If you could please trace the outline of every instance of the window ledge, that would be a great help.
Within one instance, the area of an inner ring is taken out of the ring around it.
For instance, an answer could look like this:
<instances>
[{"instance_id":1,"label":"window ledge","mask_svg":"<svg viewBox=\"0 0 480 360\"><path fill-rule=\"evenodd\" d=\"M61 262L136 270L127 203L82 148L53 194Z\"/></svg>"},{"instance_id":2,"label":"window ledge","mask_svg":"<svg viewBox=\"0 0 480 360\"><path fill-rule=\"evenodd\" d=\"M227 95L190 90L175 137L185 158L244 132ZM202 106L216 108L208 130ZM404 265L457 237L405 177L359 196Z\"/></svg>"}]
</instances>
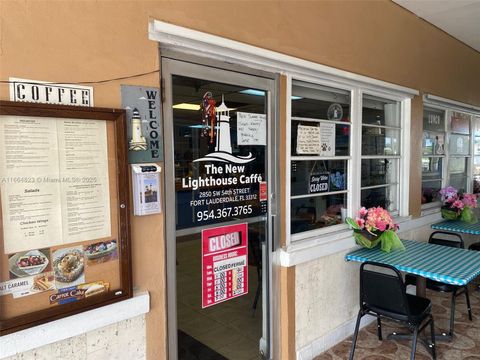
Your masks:
<instances>
[{"instance_id":1,"label":"window ledge","mask_svg":"<svg viewBox=\"0 0 480 360\"><path fill-rule=\"evenodd\" d=\"M300 241L298 240L293 242L285 248L279 250L280 266L287 267L295 266L304 263L326 256L351 249L356 246L355 241L352 235L352 231L348 229L343 230L326 234L318 234ZM437 220L437 213L433 216L411 220L411 216L399 217L394 218L395 222L400 225L401 232L410 230L435 221Z\"/></svg>"},{"instance_id":2,"label":"window ledge","mask_svg":"<svg viewBox=\"0 0 480 360\"><path fill-rule=\"evenodd\" d=\"M355 242L350 229L347 229L322 235L318 234L309 238L292 242L291 244L284 248L279 250L280 266L289 267L310 261L355 247Z\"/></svg>"},{"instance_id":3,"label":"window ledge","mask_svg":"<svg viewBox=\"0 0 480 360\"><path fill-rule=\"evenodd\" d=\"M148 313L150 308L150 302L149 293L145 291L143 292L135 293L133 298L123 301L104 306L47 323L0 337L0 360L4 358L69 338L80 335L115 323Z\"/></svg>"}]
</instances>

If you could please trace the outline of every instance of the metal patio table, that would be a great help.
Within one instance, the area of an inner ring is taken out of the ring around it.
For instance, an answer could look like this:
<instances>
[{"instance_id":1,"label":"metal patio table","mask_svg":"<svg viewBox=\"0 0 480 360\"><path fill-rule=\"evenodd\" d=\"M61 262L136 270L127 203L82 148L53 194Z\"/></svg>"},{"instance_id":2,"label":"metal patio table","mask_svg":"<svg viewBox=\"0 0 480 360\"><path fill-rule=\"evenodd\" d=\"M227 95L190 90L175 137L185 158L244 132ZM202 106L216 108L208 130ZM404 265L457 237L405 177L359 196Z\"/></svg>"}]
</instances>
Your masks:
<instances>
[{"instance_id":1,"label":"metal patio table","mask_svg":"<svg viewBox=\"0 0 480 360\"><path fill-rule=\"evenodd\" d=\"M463 221L457 220L445 220L438 223L432 224L431 227L432 229L457 233L464 234L480 235L480 221L472 224L467 223Z\"/></svg>"},{"instance_id":2,"label":"metal patio table","mask_svg":"<svg viewBox=\"0 0 480 360\"><path fill-rule=\"evenodd\" d=\"M382 252L379 247L372 249L362 248L349 253L344 257L348 261L353 261L362 262L371 261L390 265L403 272L419 276L417 282L417 295L425 297L425 283L427 278L432 280L454 285L463 286L467 284L480 275L480 251L473 251L409 240L402 240L406 250L395 250L389 253ZM405 336L398 334L392 334L391 338L395 337L405 340ZM448 340L448 336L435 336L440 340Z\"/></svg>"}]
</instances>

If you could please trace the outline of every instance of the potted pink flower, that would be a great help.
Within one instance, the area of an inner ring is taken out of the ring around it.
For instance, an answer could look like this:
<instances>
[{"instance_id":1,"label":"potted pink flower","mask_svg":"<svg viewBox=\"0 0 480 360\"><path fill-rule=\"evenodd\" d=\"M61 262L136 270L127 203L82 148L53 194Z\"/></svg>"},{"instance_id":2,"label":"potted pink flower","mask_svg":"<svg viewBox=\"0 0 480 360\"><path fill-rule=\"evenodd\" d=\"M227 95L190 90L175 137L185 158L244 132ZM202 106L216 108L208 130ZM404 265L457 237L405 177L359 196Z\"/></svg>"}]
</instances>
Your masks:
<instances>
[{"instance_id":1,"label":"potted pink flower","mask_svg":"<svg viewBox=\"0 0 480 360\"><path fill-rule=\"evenodd\" d=\"M471 223L477 222L477 218L472 209L477 207L477 196L470 193L462 193L453 187L449 186L441 189L439 192L443 202L441 209L441 213L443 218L451 220L459 220Z\"/></svg>"},{"instance_id":2,"label":"potted pink flower","mask_svg":"<svg viewBox=\"0 0 480 360\"><path fill-rule=\"evenodd\" d=\"M346 222L353 228L354 234L353 234L357 244L367 248L372 248L380 244L382 251L389 252L395 249L405 249L396 232L398 229L398 225L394 223L392 218L389 212L381 207L374 207L367 209L363 206L359 211L359 216L354 219L347 217Z\"/></svg>"}]
</instances>

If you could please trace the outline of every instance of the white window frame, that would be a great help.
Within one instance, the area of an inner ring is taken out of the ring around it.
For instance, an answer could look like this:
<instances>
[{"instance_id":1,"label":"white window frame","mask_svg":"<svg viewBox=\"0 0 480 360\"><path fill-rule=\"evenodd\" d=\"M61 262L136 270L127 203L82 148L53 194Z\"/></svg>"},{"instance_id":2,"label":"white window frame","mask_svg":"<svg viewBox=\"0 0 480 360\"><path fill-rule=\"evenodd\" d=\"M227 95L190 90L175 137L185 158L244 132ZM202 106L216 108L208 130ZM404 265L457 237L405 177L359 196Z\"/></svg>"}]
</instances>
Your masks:
<instances>
[{"instance_id":1,"label":"white window frame","mask_svg":"<svg viewBox=\"0 0 480 360\"><path fill-rule=\"evenodd\" d=\"M406 160L410 155L409 146L404 146L410 142L410 120L411 98L419 94L418 90L338 69L288 55L217 36L152 19L149 24L149 39L162 43L163 48L171 47L178 51L193 55L210 58L228 63L238 64L256 69L277 73L285 76L287 80L286 95L290 100L292 78L309 82L317 83L336 88L341 88L353 89L354 97L352 98L351 113L361 112L361 102L358 97L361 91L374 91L381 93L383 97L397 97L402 99L401 110L405 132L403 136L402 152ZM351 248L354 244L351 230L347 229L328 233L328 236L313 235L300 241L292 241L290 234L290 206L285 206L281 215L286 224L286 246L277 252L274 258L282 266L291 266ZM400 217L408 215L408 181L403 182L401 198L407 202L401 205ZM285 191L279 195L289 201L290 191L290 171L286 165ZM290 105L286 100L286 115L287 127L290 123ZM280 139L280 144L284 144L289 147L289 131L285 131L286 137ZM408 180L409 169L406 161L403 166L402 172ZM358 138L359 127L352 124L352 132L357 131L352 137ZM352 200L347 203L348 209L359 208ZM351 149L358 149L359 143L351 143ZM288 148L286 162L290 163ZM349 183L354 184L350 177Z\"/></svg>"},{"instance_id":2,"label":"white window frame","mask_svg":"<svg viewBox=\"0 0 480 360\"><path fill-rule=\"evenodd\" d=\"M350 154L347 161L347 216L355 216L361 205L361 180L359 176L353 176L353 174L361 174L362 146L362 113L363 95L370 95L387 100L398 101L400 105L400 153L398 158L400 177L397 189L398 213L395 214L397 218L409 216L409 173L410 143L411 97L394 91L363 86L340 79L337 82L299 74L287 74L287 100L286 151L287 155L286 178L286 212L287 248L303 247L312 244L316 246L328 244L336 240L351 238L351 231L346 224L340 224L303 232L294 234L291 233L291 214L290 203L292 195L290 186L291 180L291 165L292 161L291 150L291 128L292 124L291 107L292 86L294 81L308 82L317 85L330 87L336 89L349 91L351 96L350 111ZM347 248L345 241L345 245L339 248Z\"/></svg>"},{"instance_id":3,"label":"white window frame","mask_svg":"<svg viewBox=\"0 0 480 360\"><path fill-rule=\"evenodd\" d=\"M472 116L470 123L470 131L469 135L470 139L469 148L469 154L461 157L468 158L467 165L467 185L466 192L472 192L474 176L473 171L475 154L474 153L474 132L475 118L480 116L480 107L475 106L441 97L430 94L425 94L423 97L423 101L424 107L431 108L444 111L445 121L445 161L443 166L442 183L442 188L450 184L450 179L449 164L451 157L449 146L451 133L450 122L452 112L458 112L465 113ZM433 213L440 213L441 203L442 202L438 201L422 205L422 216L429 215Z\"/></svg>"},{"instance_id":4,"label":"white window frame","mask_svg":"<svg viewBox=\"0 0 480 360\"><path fill-rule=\"evenodd\" d=\"M423 133L423 114L426 107L431 109L443 111L444 122L443 126L444 142L444 150L445 152L443 156L440 156L443 160L441 180L441 188L445 187L447 182L448 166L448 159L449 151L448 147L449 141L448 124L447 110L443 107L437 105L424 102L424 105L422 113L422 135ZM440 209L441 205L441 200L436 201L420 205L422 213L425 211L435 210L436 211ZM421 190L423 187L423 172L422 170L421 179ZM421 158L425 157L424 156L423 151L423 145L422 148Z\"/></svg>"}]
</instances>

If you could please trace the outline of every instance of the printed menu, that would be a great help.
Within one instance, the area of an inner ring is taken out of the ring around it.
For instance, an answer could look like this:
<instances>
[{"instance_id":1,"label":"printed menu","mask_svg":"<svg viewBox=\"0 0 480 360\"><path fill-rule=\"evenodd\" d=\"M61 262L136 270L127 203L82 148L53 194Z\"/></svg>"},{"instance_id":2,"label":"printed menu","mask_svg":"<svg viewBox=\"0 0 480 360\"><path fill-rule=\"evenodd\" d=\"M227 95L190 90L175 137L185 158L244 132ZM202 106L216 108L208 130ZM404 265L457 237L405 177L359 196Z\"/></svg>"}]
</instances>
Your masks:
<instances>
[{"instance_id":1,"label":"printed menu","mask_svg":"<svg viewBox=\"0 0 480 360\"><path fill-rule=\"evenodd\" d=\"M92 120L2 115L0 125L0 191L3 220L4 250L7 254L31 249L35 249L110 236L111 228L108 173L106 122L101 120Z\"/></svg>"}]
</instances>

